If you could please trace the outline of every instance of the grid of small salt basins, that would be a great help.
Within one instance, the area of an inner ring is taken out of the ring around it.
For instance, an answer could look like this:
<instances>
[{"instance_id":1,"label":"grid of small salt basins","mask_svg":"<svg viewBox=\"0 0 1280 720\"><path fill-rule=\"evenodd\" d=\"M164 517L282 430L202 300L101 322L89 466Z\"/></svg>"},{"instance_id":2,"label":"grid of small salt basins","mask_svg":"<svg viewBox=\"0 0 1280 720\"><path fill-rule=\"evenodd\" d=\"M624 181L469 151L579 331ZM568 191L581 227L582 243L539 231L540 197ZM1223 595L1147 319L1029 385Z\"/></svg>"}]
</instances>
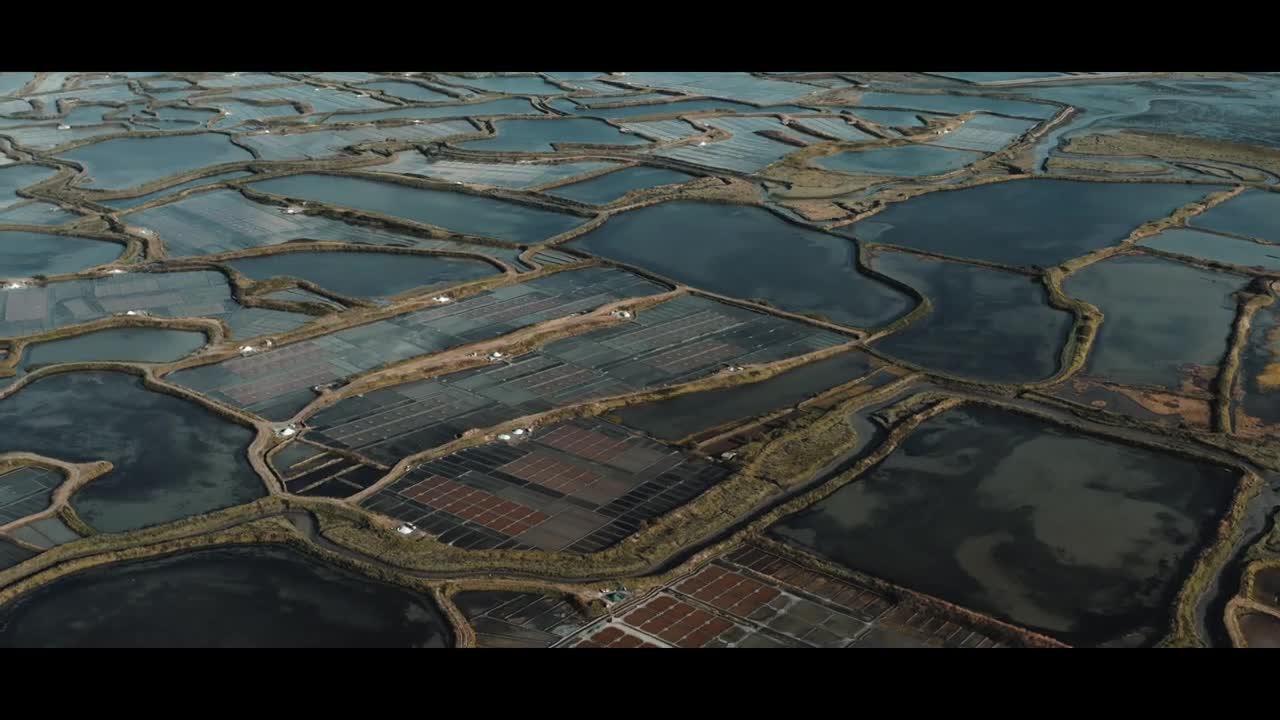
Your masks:
<instances>
[{"instance_id":1,"label":"grid of small salt basins","mask_svg":"<svg viewBox=\"0 0 1280 720\"><path fill-rule=\"evenodd\" d=\"M53 492L62 481L61 472L47 468L30 466L16 469L0 475L0 525L4 525L30 515L43 511L51 504Z\"/></svg>"},{"instance_id":2,"label":"grid of small salt basins","mask_svg":"<svg viewBox=\"0 0 1280 720\"><path fill-rule=\"evenodd\" d=\"M493 338L530 325L591 310L611 302L663 292L665 288L626 271L611 268L592 267L555 274L477 294L466 299L421 310L271 350L173 374L169 379L219 400L272 419L286 420L316 397L312 388L362 373L378 366L442 351L452 347Z\"/></svg>"},{"instance_id":3,"label":"grid of small salt basins","mask_svg":"<svg viewBox=\"0 0 1280 720\"><path fill-rule=\"evenodd\" d=\"M1036 125L1036 121L987 115L977 115L958 128L947 134L928 141L930 144L959 149L992 153L1001 150Z\"/></svg>"},{"instance_id":4,"label":"grid of small salt basins","mask_svg":"<svg viewBox=\"0 0 1280 720\"><path fill-rule=\"evenodd\" d=\"M730 470L706 458L677 450L620 426L597 420L576 420L538 430L534 435L515 436L424 463L367 501L365 508L408 522L444 542L465 549L530 549L591 553L605 548L636 532L644 522L684 504L729 475Z\"/></svg>"},{"instance_id":5,"label":"grid of small salt basins","mask_svg":"<svg viewBox=\"0 0 1280 720\"><path fill-rule=\"evenodd\" d=\"M90 322L107 316L140 311L163 317L212 317L225 320L236 338L254 337L262 334L287 332L313 320L311 316L267 309L242 307L233 298L225 275L212 271L161 273L136 273L53 283L0 293L0 338L36 334L62 327Z\"/></svg>"},{"instance_id":6,"label":"grid of small salt basins","mask_svg":"<svg viewBox=\"0 0 1280 720\"><path fill-rule=\"evenodd\" d=\"M416 237L365 226L346 223L321 216L285 213L285 208L253 202L234 189L223 189L189 196L174 202L130 213L125 216L126 222L149 229L160 237L170 257L210 255L303 240L409 247L420 249L458 251L512 260L520 253L518 249Z\"/></svg>"},{"instance_id":7,"label":"grid of small salt basins","mask_svg":"<svg viewBox=\"0 0 1280 720\"><path fill-rule=\"evenodd\" d=\"M299 495L343 498L349 496L372 485L386 473L382 470L332 453L324 452L313 456L285 470L281 478L288 492Z\"/></svg>"},{"instance_id":8,"label":"grid of small salt basins","mask_svg":"<svg viewBox=\"0 0 1280 720\"><path fill-rule=\"evenodd\" d=\"M788 137L801 146L816 141L815 137L796 134L774 117L721 117L712 119L704 119L699 122L730 132L731 137L703 145L691 144L656 150L654 154L703 166L727 169L747 173L755 173L798 149L797 145L787 144L758 133L770 131Z\"/></svg>"},{"instance_id":9,"label":"grid of small salt basins","mask_svg":"<svg viewBox=\"0 0 1280 720\"><path fill-rule=\"evenodd\" d=\"M812 326L696 296L683 296L644 310L616 326L553 342L542 348L506 362L379 390L358 398L347 398L309 419L313 440L334 447L354 450L378 462L393 465L402 458L445 444L470 428L483 428L566 405L695 379L737 364L772 362L847 342L844 336Z\"/></svg>"},{"instance_id":10,"label":"grid of small salt basins","mask_svg":"<svg viewBox=\"0 0 1280 720\"><path fill-rule=\"evenodd\" d=\"M458 593L453 601L465 615L475 631L477 647L548 647L590 622L567 598L530 593L519 593L495 591L474 591Z\"/></svg>"},{"instance_id":11,"label":"grid of small salt basins","mask_svg":"<svg viewBox=\"0 0 1280 720\"><path fill-rule=\"evenodd\" d=\"M341 154L344 148L383 142L396 142L408 144L427 143L455 136L479 133L474 126L464 121L445 121L434 123L414 124L391 127L356 127L340 130L322 130L296 133L252 134L239 136L239 142L257 153L259 158L266 160L292 160L329 158Z\"/></svg>"},{"instance_id":12,"label":"grid of small salt basins","mask_svg":"<svg viewBox=\"0 0 1280 720\"><path fill-rule=\"evenodd\" d=\"M673 582L670 586L592 625L563 645L573 647L994 647L1000 644L978 631L892 601L880 593L816 571L749 544Z\"/></svg>"}]
</instances>

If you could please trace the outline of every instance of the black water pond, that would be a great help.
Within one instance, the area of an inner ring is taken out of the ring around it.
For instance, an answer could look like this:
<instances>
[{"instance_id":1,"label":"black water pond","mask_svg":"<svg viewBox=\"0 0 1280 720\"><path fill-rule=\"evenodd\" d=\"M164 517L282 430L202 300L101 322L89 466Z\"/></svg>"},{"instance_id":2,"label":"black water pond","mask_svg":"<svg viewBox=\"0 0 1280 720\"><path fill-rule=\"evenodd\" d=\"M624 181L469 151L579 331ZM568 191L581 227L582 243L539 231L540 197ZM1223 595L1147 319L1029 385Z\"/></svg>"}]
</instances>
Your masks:
<instances>
[{"instance_id":1,"label":"black water pond","mask_svg":"<svg viewBox=\"0 0 1280 720\"><path fill-rule=\"evenodd\" d=\"M202 550L161 558L95 568L64 577L0 609L0 647L444 647L451 644L449 627L428 599L406 590L370 580L322 563L299 552L281 547L257 546Z\"/></svg>"},{"instance_id":2,"label":"black water pond","mask_svg":"<svg viewBox=\"0 0 1280 720\"><path fill-rule=\"evenodd\" d=\"M37 380L0 402L0 452L31 452L71 462L111 461L115 470L88 483L72 496L72 506L87 523L103 532L123 532L249 502L266 494L263 484L248 462L246 451L255 434L251 429L237 425L192 402L146 389L139 378L124 373L95 371L59 374Z\"/></svg>"},{"instance_id":3,"label":"black water pond","mask_svg":"<svg viewBox=\"0 0 1280 720\"><path fill-rule=\"evenodd\" d=\"M1178 208L1223 188L1214 186L1132 183L1113 183L1055 180L1023 180L988 184L959 190L933 192L898 203L842 231L861 240L897 245L958 257L984 260L1019 266L1051 266L1120 242L1142 223L1168 216Z\"/></svg>"},{"instance_id":4,"label":"black water pond","mask_svg":"<svg viewBox=\"0 0 1280 720\"><path fill-rule=\"evenodd\" d=\"M732 297L762 300L788 311L820 315L833 322L856 326L879 326L907 312L915 303L908 295L857 271L854 242L789 223L761 208L697 202L674 202L651 206L612 217L604 225L570 242L573 246L604 257L649 269L679 282Z\"/></svg>"},{"instance_id":5,"label":"black water pond","mask_svg":"<svg viewBox=\"0 0 1280 720\"><path fill-rule=\"evenodd\" d=\"M1151 644L1167 627L1169 607L1199 548L1213 537L1217 522L1231 501L1236 483L1232 470L1088 436L1024 416L985 407L966 407L926 421L888 458L869 473L811 507L776 524L771 534L812 550L846 566L1044 632L1074 644Z\"/></svg>"}]
</instances>

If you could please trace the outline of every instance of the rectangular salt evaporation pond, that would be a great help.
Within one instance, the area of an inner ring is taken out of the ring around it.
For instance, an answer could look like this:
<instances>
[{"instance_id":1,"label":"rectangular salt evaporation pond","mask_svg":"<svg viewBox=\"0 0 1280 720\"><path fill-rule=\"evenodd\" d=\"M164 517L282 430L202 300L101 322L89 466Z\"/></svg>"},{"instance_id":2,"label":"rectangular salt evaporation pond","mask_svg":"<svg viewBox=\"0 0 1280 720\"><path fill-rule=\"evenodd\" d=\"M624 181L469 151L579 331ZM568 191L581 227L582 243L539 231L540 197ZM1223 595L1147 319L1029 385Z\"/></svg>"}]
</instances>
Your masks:
<instances>
[{"instance_id":1,"label":"rectangular salt evaporation pond","mask_svg":"<svg viewBox=\"0 0 1280 720\"><path fill-rule=\"evenodd\" d=\"M149 229L158 234L171 257L217 254L305 239L309 240L470 251L486 253L486 247L445 241L425 240L364 226L348 224L320 216L284 213L280 207L257 204L231 188L193 195L171 203L131 213L125 216L128 223Z\"/></svg>"},{"instance_id":2,"label":"rectangular salt evaporation pond","mask_svg":"<svg viewBox=\"0 0 1280 720\"><path fill-rule=\"evenodd\" d=\"M165 196L174 195L185 190L250 176L254 173L244 171L235 171L227 173L221 173L206 177L193 180L137 197L105 200L99 202L109 207L121 210L134 208Z\"/></svg>"},{"instance_id":3,"label":"rectangular salt evaporation pond","mask_svg":"<svg viewBox=\"0 0 1280 720\"><path fill-rule=\"evenodd\" d=\"M693 176L663 168L638 166L627 168L573 184L560 186L547 191L549 194L593 205L605 205L613 202L634 191L661 186L678 184L694 179Z\"/></svg>"},{"instance_id":4,"label":"rectangular salt evaporation pond","mask_svg":"<svg viewBox=\"0 0 1280 720\"><path fill-rule=\"evenodd\" d=\"M856 270L856 244L844 239L789 223L764 209L711 203L677 202L652 206L617 215L600 227L572 241L574 248L644 268L692 286L736 298L762 300L788 311L821 316L830 321L861 328L882 325L908 311L914 303L908 296Z\"/></svg>"},{"instance_id":5,"label":"rectangular salt evaporation pond","mask_svg":"<svg viewBox=\"0 0 1280 720\"><path fill-rule=\"evenodd\" d=\"M478 133L474 126L465 121L446 121L446 122L388 127L365 126L331 130L325 129L292 133L252 134L239 136L240 143L253 149L263 160L288 160L325 159L346 154L346 150L368 144L383 143L425 144L453 136Z\"/></svg>"},{"instance_id":6,"label":"rectangular salt evaporation pond","mask_svg":"<svg viewBox=\"0 0 1280 720\"><path fill-rule=\"evenodd\" d=\"M114 242L66 236L16 231L0 231L0 272L5 277L29 277L37 275L55 275L77 272L113 261L123 253L125 246Z\"/></svg>"},{"instance_id":7,"label":"rectangular salt evaporation pond","mask_svg":"<svg viewBox=\"0 0 1280 720\"><path fill-rule=\"evenodd\" d=\"M257 105L233 99L228 97L202 99L198 101L202 106L217 108L225 111L223 115L213 120L212 127L219 129L231 128L246 122L271 120L276 118L295 117L299 115L299 111L292 104L264 105Z\"/></svg>"},{"instance_id":8,"label":"rectangular salt evaporation pond","mask_svg":"<svg viewBox=\"0 0 1280 720\"><path fill-rule=\"evenodd\" d=\"M1280 245L1264 244L1191 229L1174 228L1142 240L1140 244L1154 249L1171 253L1249 268L1258 268L1280 273Z\"/></svg>"},{"instance_id":9,"label":"rectangular salt evaporation pond","mask_svg":"<svg viewBox=\"0 0 1280 720\"><path fill-rule=\"evenodd\" d=\"M367 83L381 78L378 75L365 72L324 72L322 73L307 73L307 77L325 82L340 83Z\"/></svg>"},{"instance_id":10,"label":"rectangular salt evaporation pond","mask_svg":"<svg viewBox=\"0 0 1280 720\"><path fill-rule=\"evenodd\" d=\"M458 85L475 88L490 92L511 94L545 96L566 94L570 92L538 76L531 75L519 76L500 76L476 78L469 78L445 75L439 75L440 80L452 85Z\"/></svg>"},{"instance_id":11,"label":"rectangular salt evaporation pond","mask_svg":"<svg viewBox=\"0 0 1280 720\"><path fill-rule=\"evenodd\" d=\"M1050 104L964 95L944 94L915 94L880 92L868 92L861 95L858 105L876 108L894 108L933 111L956 115L974 111L981 111L1042 120L1053 116L1059 110L1058 106Z\"/></svg>"},{"instance_id":12,"label":"rectangular salt evaporation pond","mask_svg":"<svg viewBox=\"0 0 1280 720\"><path fill-rule=\"evenodd\" d=\"M985 157L984 153L915 144L853 152L844 152L815 159L812 164L820 168L848 174L877 176L912 177L943 174L964 167Z\"/></svg>"},{"instance_id":13,"label":"rectangular salt evaporation pond","mask_svg":"<svg viewBox=\"0 0 1280 720\"><path fill-rule=\"evenodd\" d=\"M584 118L528 120L511 119L494 121L495 137L458 143L458 147L465 150L489 152L555 152L554 144L645 145L650 141L632 134L624 133L602 121Z\"/></svg>"},{"instance_id":14,"label":"rectangular salt evaporation pond","mask_svg":"<svg viewBox=\"0 0 1280 720\"><path fill-rule=\"evenodd\" d=\"M36 343L27 347L18 366L19 375L52 364L96 361L141 362L155 363L170 362L183 358L204 345L207 337L201 332L172 330L151 327L107 329L52 341Z\"/></svg>"},{"instance_id":15,"label":"rectangular salt evaporation pond","mask_svg":"<svg viewBox=\"0 0 1280 720\"><path fill-rule=\"evenodd\" d=\"M304 174L254 183L253 187L263 192L382 214L436 226L456 232L526 244L537 243L583 224L587 219L478 195L427 189L350 177Z\"/></svg>"},{"instance_id":16,"label":"rectangular salt evaporation pond","mask_svg":"<svg viewBox=\"0 0 1280 720\"><path fill-rule=\"evenodd\" d=\"M154 115L142 113L136 114L131 118L131 122L138 124L151 124L164 129L174 129L174 125L192 127L205 125L218 114L216 110L201 108L192 108L172 106L166 106L155 109ZM293 112L289 107L283 106L276 109L285 112Z\"/></svg>"},{"instance_id":17,"label":"rectangular salt evaporation pond","mask_svg":"<svg viewBox=\"0 0 1280 720\"><path fill-rule=\"evenodd\" d=\"M695 127L687 121L682 119L674 119L626 123L623 127L631 131L659 142L667 142L692 136L704 132L699 128Z\"/></svg>"},{"instance_id":18,"label":"rectangular salt evaporation pond","mask_svg":"<svg viewBox=\"0 0 1280 720\"><path fill-rule=\"evenodd\" d=\"M373 98L362 92L342 89L320 87L302 84L295 84L279 87L237 91L233 93L235 98L270 102L279 101L309 105L314 113L376 109L387 108L391 103Z\"/></svg>"},{"instance_id":19,"label":"rectangular salt evaporation pond","mask_svg":"<svg viewBox=\"0 0 1280 720\"><path fill-rule=\"evenodd\" d=\"M906 253L888 251L875 253L870 267L921 292L932 301L930 312L906 327L875 342L874 346L884 353L931 370L985 381L1021 383L1047 379L1059 369L1060 357L1073 326L1073 314L1049 306L1046 288L1033 278L977 266L935 260Z\"/></svg>"},{"instance_id":20,"label":"rectangular salt evaporation pond","mask_svg":"<svg viewBox=\"0 0 1280 720\"><path fill-rule=\"evenodd\" d=\"M12 470L0 471L0 525L4 525L44 510L51 505L54 491L63 481L63 476L59 471L42 467L28 466ZM0 560L0 568L4 567L3 560Z\"/></svg>"},{"instance_id":21,"label":"rectangular salt evaporation pond","mask_svg":"<svg viewBox=\"0 0 1280 720\"><path fill-rule=\"evenodd\" d=\"M516 189L524 189L617 167L617 163L596 161L557 163L491 163L469 162L426 157L417 150L399 153L391 163L368 169L381 173L418 175L435 179L464 183Z\"/></svg>"},{"instance_id":22,"label":"rectangular salt evaporation pond","mask_svg":"<svg viewBox=\"0 0 1280 720\"><path fill-rule=\"evenodd\" d=\"M672 399L627 406L612 412L623 424L646 432L660 439L673 441L739 420L744 420L795 405L821 392L869 374L879 364L863 353L845 352L826 359L804 365L756 383L683 395Z\"/></svg>"},{"instance_id":23,"label":"rectangular salt evaporation pond","mask_svg":"<svg viewBox=\"0 0 1280 720\"><path fill-rule=\"evenodd\" d=\"M1280 243L1280 195L1262 190L1249 190L1190 219L1188 225L1214 230Z\"/></svg>"},{"instance_id":24,"label":"rectangular salt evaporation pond","mask_svg":"<svg viewBox=\"0 0 1280 720\"><path fill-rule=\"evenodd\" d=\"M291 302L315 303L336 311L341 311L345 309L344 305L321 295L299 288L295 287L266 294L263 298Z\"/></svg>"},{"instance_id":25,"label":"rectangular salt evaporation pond","mask_svg":"<svg viewBox=\"0 0 1280 720\"><path fill-rule=\"evenodd\" d=\"M5 570L29 559L38 553L9 541L0 536L0 570Z\"/></svg>"},{"instance_id":26,"label":"rectangular salt evaporation pond","mask_svg":"<svg viewBox=\"0 0 1280 720\"><path fill-rule=\"evenodd\" d=\"M1252 437L1273 437L1280 433L1280 303L1274 303L1255 314L1247 341L1242 352L1236 387L1233 392L1236 433Z\"/></svg>"},{"instance_id":27,"label":"rectangular salt evaporation pond","mask_svg":"<svg viewBox=\"0 0 1280 720\"><path fill-rule=\"evenodd\" d=\"M898 245L948 255L1022 266L1051 266L1124 241L1130 232L1146 222L1169 216L1179 208L1225 188L1218 186L1142 183L1115 183L1036 179L995 183L963 189L934 192L888 206L885 210L839 231L865 241Z\"/></svg>"},{"instance_id":28,"label":"rectangular salt evaporation pond","mask_svg":"<svg viewBox=\"0 0 1280 720\"><path fill-rule=\"evenodd\" d=\"M948 133L929 140L931 144L965 150L988 152L997 152L1012 143L1036 125L1036 121L1007 118L990 115L979 115L966 122L960 127Z\"/></svg>"},{"instance_id":29,"label":"rectangular salt evaporation pond","mask_svg":"<svg viewBox=\"0 0 1280 720\"><path fill-rule=\"evenodd\" d=\"M18 190L34 185L49 179L58 173L57 169L41 165L27 164L16 164L0 166L0 209L24 199L17 194Z\"/></svg>"},{"instance_id":30,"label":"rectangular salt evaporation pond","mask_svg":"<svg viewBox=\"0 0 1280 720\"><path fill-rule=\"evenodd\" d=\"M1134 256L1112 258L1089 266L1067 277L1062 285L1066 294L1097 306L1105 316L1084 372L1089 375L1129 384L1208 392L1208 385L1217 374L1217 368L1224 355L1236 312L1234 293L1246 287L1248 278L1192 267L1166 259Z\"/></svg>"},{"instance_id":31,"label":"rectangular salt evaporation pond","mask_svg":"<svg viewBox=\"0 0 1280 720\"><path fill-rule=\"evenodd\" d=\"M437 91L416 83L403 81L384 81L367 83L358 86L364 91L378 91L405 100L413 102L436 102L447 101L453 99L448 94Z\"/></svg>"},{"instance_id":32,"label":"rectangular salt evaporation pond","mask_svg":"<svg viewBox=\"0 0 1280 720\"><path fill-rule=\"evenodd\" d=\"M522 98L503 98L486 102L463 104L440 105L429 107L408 107L368 113L336 113L325 118L325 123L362 123L393 119L433 119L498 116L509 115L544 115L542 111L534 107L529 100Z\"/></svg>"},{"instance_id":33,"label":"rectangular salt evaporation pond","mask_svg":"<svg viewBox=\"0 0 1280 720\"><path fill-rule=\"evenodd\" d=\"M578 97L574 102L584 107L590 108L600 106L616 105L626 103L651 103L677 99L682 96L656 92L648 93L627 93L619 91L618 93L612 93L587 97Z\"/></svg>"},{"instance_id":34,"label":"rectangular salt evaporation pond","mask_svg":"<svg viewBox=\"0 0 1280 720\"><path fill-rule=\"evenodd\" d=\"M107 121L105 116L125 112L122 108L98 105L82 105L78 104L61 118L62 123L77 126L103 123Z\"/></svg>"},{"instance_id":35,"label":"rectangular salt evaporation pond","mask_svg":"<svg viewBox=\"0 0 1280 720\"><path fill-rule=\"evenodd\" d=\"M47 517L40 520L29 522L10 532L11 537L16 540L24 542L41 550L45 550L80 539L80 536L58 517Z\"/></svg>"},{"instance_id":36,"label":"rectangular salt evaporation pond","mask_svg":"<svg viewBox=\"0 0 1280 720\"><path fill-rule=\"evenodd\" d=\"M617 326L560 340L510 361L376 391L361 398L348 398L309 419L317 440L334 447L355 449L386 464L451 441L467 429L487 427L566 405L699 379L732 364L764 364L836 346L848 341L844 336L791 321L694 296L685 295L644 310Z\"/></svg>"},{"instance_id":37,"label":"rectangular salt evaporation pond","mask_svg":"<svg viewBox=\"0 0 1280 720\"><path fill-rule=\"evenodd\" d=\"M491 339L534 324L594 309L619 300L656 294L665 288L624 271L604 268L590 268L559 273L518 284L500 287L450 304L429 308L250 356L172 374L170 380L230 404L279 421L292 416L315 398L312 387L363 373L380 366L474 342Z\"/></svg>"},{"instance_id":38,"label":"rectangular salt evaporation pond","mask_svg":"<svg viewBox=\"0 0 1280 720\"><path fill-rule=\"evenodd\" d=\"M426 289L458 284L497 274L499 269L481 260L437 256L367 252L294 252L227 261L225 264L256 280L263 280L274 277L294 277L312 282L329 291L350 297L367 298L384 298L415 289Z\"/></svg>"},{"instance_id":39,"label":"rectangular salt evaporation pond","mask_svg":"<svg viewBox=\"0 0 1280 720\"><path fill-rule=\"evenodd\" d=\"M702 145L688 144L659 150L654 153L659 156L678 160L701 166L726 169L746 173L755 173L786 156L799 150L799 146L784 143L759 134L763 131L779 132L802 142L818 140L790 130L777 119L772 117L724 117L700 121L706 124L729 132L731 137Z\"/></svg>"},{"instance_id":40,"label":"rectangular salt evaporation pond","mask_svg":"<svg viewBox=\"0 0 1280 720\"><path fill-rule=\"evenodd\" d=\"M0 337L26 336L45 332L62 327L86 323L130 310L147 312L160 317L211 317L225 320L236 338L286 332L309 322L312 316L258 308L244 308L234 301L225 276L215 271L164 273L135 273L53 283L40 287L0 291Z\"/></svg>"},{"instance_id":41,"label":"rectangular salt evaporation pond","mask_svg":"<svg viewBox=\"0 0 1280 720\"><path fill-rule=\"evenodd\" d=\"M709 99L695 99L621 107L605 108L597 108L577 107L571 111L577 115L611 119L691 113L714 111L743 113L760 111L759 107L727 100ZM565 107L560 104L555 107Z\"/></svg>"},{"instance_id":42,"label":"rectangular salt evaporation pond","mask_svg":"<svg viewBox=\"0 0 1280 720\"><path fill-rule=\"evenodd\" d=\"M260 73L239 73L215 74L211 73L195 78L200 86L208 88L237 88L293 82L287 77Z\"/></svg>"},{"instance_id":43,"label":"rectangular salt evaporation pond","mask_svg":"<svg viewBox=\"0 0 1280 720\"><path fill-rule=\"evenodd\" d=\"M72 496L71 504L85 522L102 532L125 532L252 501L266 494L264 485L249 464L246 451L255 431L227 420L196 403L145 389L140 378L121 373L96 371L58 374L37 380L0 402L0 452L32 452L72 462L110 461L114 470L90 482Z\"/></svg>"},{"instance_id":44,"label":"rectangular salt evaporation pond","mask_svg":"<svg viewBox=\"0 0 1280 720\"><path fill-rule=\"evenodd\" d=\"M602 76L604 72L576 71L565 71L561 72L549 72L543 73L547 76L559 80L566 81L585 80Z\"/></svg>"},{"instance_id":45,"label":"rectangular salt evaporation pond","mask_svg":"<svg viewBox=\"0 0 1280 720\"><path fill-rule=\"evenodd\" d=\"M48 151L80 140L107 135L120 135L128 132L130 128L122 124L113 124L85 127L73 127L69 129L59 129L60 125L56 123L51 124L7 129L3 132L10 137L16 145L26 149L38 151Z\"/></svg>"},{"instance_id":46,"label":"rectangular salt evaporation pond","mask_svg":"<svg viewBox=\"0 0 1280 720\"><path fill-rule=\"evenodd\" d=\"M876 138L841 118L817 117L792 119L789 127L823 139L833 138L845 142L874 140Z\"/></svg>"},{"instance_id":47,"label":"rectangular salt evaporation pond","mask_svg":"<svg viewBox=\"0 0 1280 720\"><path fill-rule=\"evenodd\" d=\"M706 458L685 453L608 422L585 419L545 427L519 443L497 443L467 449L423 464L371 498L365 508L410 523L452 546L467 549L532 549L590 554L611 546L634 533L646 522L681 506L728 476L731 470Z\"/></svg>"},{"instance_id":48,"label":"rectangular salt evaporation pond","mask_svg":"<svg viewBox=\"0 0 1280 720\"><path fill-rule=\"evenodd\" d=\"M619 78L629 84L671 90L697 95L701 95L745 101L759 105L789 103L823 89L809 85L754 76L748 73L736 72L635 72Z\"/></svg>"},{"instance_id":49,"label":"rectangular salt evaporation pond","mask_svg":"<svg viewBox=\"0 0 1280 720\"><path fill-rule=\"evenodd\" d=\"M213 165L252 160L252 154L233 144L227 136L209 133L168 137L124 138L105 141L81 147L60 155L61 159L76 162L85 168L89 177L80 181L82 187L101 189L121 189L135 187L166 177Z\"/></svg>"},{"instance_id":50,"label":"rectangular salt evaporation pond","mask_svg":"<svg viewBox=\"0 0 1280 720\"><path fill-rule=\"evenodd\" d=\"M1075 645L1149 645L1165 633L1173 600L1200 547L1211 540L1236 488L1235 474L1228 469L1085 435L1043 421L976 405L927 420L892 455L864 477L772 527L769 533L857 570L1050 635Z\"/></svg>"},{"instance_id":51,"label":"rectangular salt evaporation pond","mask_svg":"<svg viewBox=\"0 0 1280 720\"><path fill-rule=\"evenodd\" d=\"M1069 76L1063 72L1043 72L1029 71L1027 72L933 72L929 74L976 84L999 83L1060 77Z\"/></svg>"},{"instance_id":52,"label":"rectangular salt evaporation pond","mask_svg":"<svg viewBox=\"0 0 1280 720\"><path fill-rule=\"evenodd\" d=\"M925 124L921 118L931 119L938 116L923 113L908 111L853 108L851 110L855 116L888 128L893 127L918 127Z\"/></svg>"}]
</instances>

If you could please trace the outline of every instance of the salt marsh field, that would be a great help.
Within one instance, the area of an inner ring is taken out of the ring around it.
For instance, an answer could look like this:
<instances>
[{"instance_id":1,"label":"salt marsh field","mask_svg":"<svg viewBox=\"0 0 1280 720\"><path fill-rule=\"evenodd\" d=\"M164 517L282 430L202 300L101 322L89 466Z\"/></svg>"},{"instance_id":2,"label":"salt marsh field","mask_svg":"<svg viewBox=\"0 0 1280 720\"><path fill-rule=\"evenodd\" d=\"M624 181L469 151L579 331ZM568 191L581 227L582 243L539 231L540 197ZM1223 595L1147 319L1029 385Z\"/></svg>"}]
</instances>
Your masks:
<instances>
[{"instance_id":1,"label":"salt marsh field","mask_svg":"<svg viewBox=\"0 0 1280 720\"><path fill-rule=\"evenodd\" d=\"M858 647L1265 646L1275 642L1274 571L1280 438L1280 165L1275 155L1280 76L1253 73L905 72L311 72L0 73L0 646L446 647Z\"/></svg>"}]
</instances>

